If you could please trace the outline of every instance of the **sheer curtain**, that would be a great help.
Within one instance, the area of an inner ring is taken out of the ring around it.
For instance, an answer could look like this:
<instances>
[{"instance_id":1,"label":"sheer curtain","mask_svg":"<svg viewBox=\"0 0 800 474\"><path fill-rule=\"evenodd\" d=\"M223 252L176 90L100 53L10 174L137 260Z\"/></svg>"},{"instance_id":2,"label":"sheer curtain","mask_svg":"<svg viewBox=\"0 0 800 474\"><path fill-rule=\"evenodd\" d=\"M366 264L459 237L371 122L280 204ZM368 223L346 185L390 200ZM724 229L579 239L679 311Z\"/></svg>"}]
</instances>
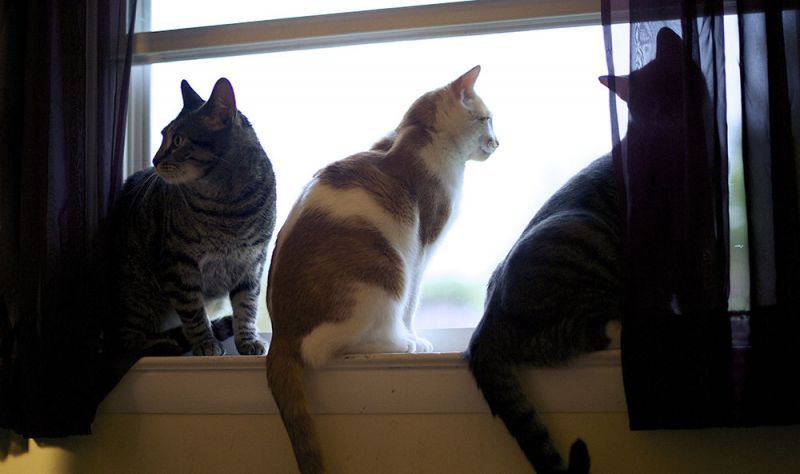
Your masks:
<instances>
[{"instance_id":1,"label":"sheer curtain","mask_svg":"<svg viewBox=\"0 0 800 474\"><path fill-rule=\"evenodd\" d=\"M88 433L97 407L110 383L102 379L101 323L105 222L120 184L132 32L127 0L33 1L3 2L0 14L0 91L0 115L3 119L0 135L0 387L0 428L10 428L25 437L50 437Z\"/></svg>"},{"instance_id":2,"label":"sheer curtain","mask_svg":"<svg viewBox=\"0 0 800 474\"><path fill-rule=\"evenodd\" d=\"M740 2L738 9L742 75L743 145L750 253L752 313L750 317L750 354L744 374L742 421L749 424L762 423L779 424L800 422L800 352L797 347L800 340L800 33L798 25L800 1L763 0Z\"/></svg>"},{"instance_id":3,"label":"sheer curtain","mask_svg":"<svg viewBox=\"0 0 800 474\"><path fill-rule=\"evenodd\" d=\"M635 429L674 428L796 422L800 406L797 377L800 358L795 348L800 337L800 312L798 306L800 263L798 137L798 57L797 2L740 2L738 11L741 70L725 70L723 1L604 0L602 5L609 69L612 74L616 52L611 31L614 22L630 22L630 53L624 60L633 71L645 65L655 50L657 31L666 25L682 37L682 71L690 71L692 62L702 70L705 91L693 91L688 73L683 75L681 105L684 111L683 134L675 138L681 151L665 157L654 147L630 145L612 131L619 181L625 194L627 292L622 337L623 371L631 428ZM731 314L727 305L729 287L728 240L728 172L725 74L741 74L742 92L744 174L749 224L752 308L745 318L750 324L750 338L743 356L731 346ZM653 300L653 295L672 295L671 304ZM616 109L612 106L612 124L616 124ZM669 189L664 193L653 193L653 189ZM646 212L654 208L665 212Z\"/></svg>"}]
</instances>

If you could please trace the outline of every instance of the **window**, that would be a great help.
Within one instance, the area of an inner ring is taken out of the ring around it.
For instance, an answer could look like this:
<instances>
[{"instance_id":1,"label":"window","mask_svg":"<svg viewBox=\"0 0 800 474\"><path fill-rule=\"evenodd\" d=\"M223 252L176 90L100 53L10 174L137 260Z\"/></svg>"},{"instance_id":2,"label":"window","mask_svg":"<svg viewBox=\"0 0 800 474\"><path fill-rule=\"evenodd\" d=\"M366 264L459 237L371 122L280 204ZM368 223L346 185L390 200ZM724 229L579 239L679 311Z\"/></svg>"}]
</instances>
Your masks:
<instances>
[{"instance_id":1,"label":"window","mask_svg":"<svg viewBox=\"0 0 800 474\"><path fill-rule=\"evenodd\" d=\"M395 126L413 99L448 82L478 63L483 67L476 89L493 111L500 148L486 163L468 163L459 215L426 270L416 324L419 329L473 327L481 317L486 283L534 213L565 181L592 160L610 151L608 92L596 79L607 71L597 2L574 1L552 2L460 2L351 13L373 3L355 1L325 2L326 11L302 10L303 6L320 2L291 2L295 10L270 10L275 2L266 2L261 11L244 10L236 0L223 10L205 8L205 2L140 2L132 84L128 171L146 166L160 144L160 129L181 110L180 81L185 78L205 98L219 76L231 79L239 106L252 122L274 166L278 185L277 233L304 184L321 166L367 148ZM627 28L615 27L615 47L625 47ZM398 8L419 2L397 0L386 5ZM266 329L268 322L262 300L261 328ZM620 122L626 122L624 104L620 103ZM295 18L285 17L323 13L327 15ZM625 74L627 65L619 64L617 74ZM219 23L264 20L224 26Z\"/></svg>"},{"instance_id":2,"label":"window","mask_svg":"<svg viewBox=\"0 0 800 474\"><path fill-rule=\"evenodd\" d=\"M324 48L306 49L304 44L276 47L277 51L239 56L235 45L218 58L212 47L177 53L181 30L137 35L132 112L141 114L130 122L146 125L129 139L139 147L131 152L131 170L147 165L160 143L160 130L181 108L179 82L185 78L205 98L216 80L223 75L231 80L237 95L237 104L252 122L274 166L278 184L278 227L282 224L298 194L314 172L326 164L366 148L394 128L411 102L421 94L448 82L478 63L483 67L477 90L495 114L495 129L502 146L486 163L468 163L460 212L450 232L433 257L425 275L420 308L416 319L418 328L474 327L482 313L485 286L492 272L540 205L577 170L609 150L607 91L595 79L605 71L602 31L599 26L581 26L588 14L577 11L559 21L579 24L570 28L534 29L539 18L511 18L504 27L482 24L486 18L473 5L459 4L413 8L437 16L434 21L444 23L450 14L471 14L473 24L439 27L443 30L432 38L430 28L390 33L405 39L386 43L380 33L355 45L349 35L325 41ZM155 2L144 6L140 29L156 30L244 19L204 15L202 2L183 9L176 2ZM408 8L377 12L374 28L387 27L385 17L413 18ZM316 17L317 22L346 23L345 14ZM253 18L281 17L285 12L255 12ZM359 2L338 2L344 12L359 7ZM264 29L279 28L281 20L260 23ZM194 33L214 38L215 26ZM531 14L519 1L516 15ZM157 42L164 50L147 49ZM486 34L461 36L486 29ZM168 23L179 17L182 23Z\"/></svg>"}]
</instances>

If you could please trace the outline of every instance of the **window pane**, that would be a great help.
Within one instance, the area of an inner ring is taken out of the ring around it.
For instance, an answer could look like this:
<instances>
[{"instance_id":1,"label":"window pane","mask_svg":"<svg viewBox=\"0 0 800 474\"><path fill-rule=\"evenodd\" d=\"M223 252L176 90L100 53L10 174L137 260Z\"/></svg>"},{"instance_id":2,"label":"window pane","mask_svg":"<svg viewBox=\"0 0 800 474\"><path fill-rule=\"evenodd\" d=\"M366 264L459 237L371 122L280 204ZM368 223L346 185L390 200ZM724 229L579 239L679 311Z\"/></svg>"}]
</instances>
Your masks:
<instances>
[{"instance_id":1,"label":"window pane","mask_svg":"<svg viewBox=\"0 0 800 474\"><path fill-rule=\"evenodd\" d=\"M728 308L731 311L750 311L750 283L748 238L743 159L742 154L741 89L739 63L738 21L736 15L727 15L724 20L726 57L726 101L728 125L729 193L730 259L730 292Z\"/></svg>"},{"instance_id":2,"label":"window pane","mask_svg":"<svg viewBox=\"0 0 800 474\"><path fill-rule=\"evenodd\" d=\"M430 4L450 3L461 0L384 0L377 2L370 0L325 0L260 1L244 0L169 0L165 1L151 0L150 27L144 31L157 31L245 22L288 18L327 14L351 12Z\"/></svg>"},{"instance_id":3,"label":"window pane","mask_svg":"<svg viewBox=\"0 0 800 474\"><path fill-rule=\"evenodd\" d=\"M610 150L608 92L596 79L606 71L601 27L581 27L428 40L375 44L157 64L151 67L151 157L160 144L160 130L181 110L180 80L186 78L205 99L219 76L230 78L236 93L237 105L252 122L274 166L278 184L278 231L297 196L314 172L326 164L367 148L396 126L413 100L428 90L442 86L479 63L483 67L476 88L494 114L494 127L502 146L486 163L468 163L459 216L432 258L425 277L421 305L416 319L418 327L473 327L481 317L486 284L495 266L502 260L536 210L561 184L589 162Z\"/></svg>"}]
</instances>

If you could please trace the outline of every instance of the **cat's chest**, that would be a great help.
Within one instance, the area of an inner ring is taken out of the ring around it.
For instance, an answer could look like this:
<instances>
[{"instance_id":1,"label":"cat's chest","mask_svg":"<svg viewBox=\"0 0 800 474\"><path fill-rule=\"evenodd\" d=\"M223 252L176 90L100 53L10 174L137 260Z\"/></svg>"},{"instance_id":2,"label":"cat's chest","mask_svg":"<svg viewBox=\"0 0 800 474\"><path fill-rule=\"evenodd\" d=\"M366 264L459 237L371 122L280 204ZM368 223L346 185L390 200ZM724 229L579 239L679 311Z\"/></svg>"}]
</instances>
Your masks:
<instances>
[{"instance_id":1,"label":"cat's chest","mask_svg":"<svg viewBox=\"0 0 800 474\"><path fill-rule=\"evenodd\" d=\"M207 296L219 296L226 293L246 276L253 273L253 268L260 262L256 249L228 253L208 252L201 256L198 260L199 267L203 282L204 292Z\"/></svg>"},{"instance_id":2,"label":"cat's chest","mask_svg":"<svg viewBox=\"0 0 800 474\"><path fill-rule=\"evenodd\" d=\"M224 209L203 212L191 209L184 209L172 211L166 231L166 235L173 238L179 245L181 240L189 244L201 245L206 251L225 252L230 249L251 246L258 236L269 231L265 227L264 210L260 209L250 212L243 216L234 209L228 209Z\"/></svg>"}]
</instances>

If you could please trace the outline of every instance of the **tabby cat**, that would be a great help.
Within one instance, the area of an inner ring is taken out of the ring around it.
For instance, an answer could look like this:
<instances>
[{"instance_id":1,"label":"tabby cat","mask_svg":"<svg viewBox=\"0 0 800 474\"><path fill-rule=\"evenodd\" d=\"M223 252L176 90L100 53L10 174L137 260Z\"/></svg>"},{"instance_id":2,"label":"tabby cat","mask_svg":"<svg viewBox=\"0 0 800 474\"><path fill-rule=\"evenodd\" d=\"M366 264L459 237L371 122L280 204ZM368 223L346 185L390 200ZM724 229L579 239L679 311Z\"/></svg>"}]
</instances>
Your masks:
<instances>
[{"instance_id":1,"label":"tabby cat","mask_svg":"<svg viewBox=\"0 0 800 474\"><path fill-rule=\"evenodd\" d=\"M430 352L433 345L416 334L413 322L423 270L434 248L452 219L460 193L466 160L485 161L499 145L493 131L490 113L473 89L480 70L477 66L448 85L423 95L415 101L393 133L369 150L333 163L316 173L299 198L279 234L269 273L267 301L273 327L273 337L267 358L267 378L292 444L301 473L324 472L320 447L303 391L303 367L320 367L338 354L372 352Z\"/></svg>"},{"instance_id":2,"label":"tabby cat","mask_svg":"<svg viewBox=\"0 0 800 474\"><path fill-rule=\"evenodd\" d=\"M181 84L183 107L177 117L162 130L163 141L153 160L154 166L135 173L127 179L117 204L115 230L119 259L119 302L122 314L115 334L125 351L146 355L181 354L190 348L183 345L187 341L195 355L221 355L225 351L212 330L204 305L213 300L229 296L233 311L232 322L236 348L240 354L263 354L266 346L256 337L256 312L267 245L274 229L276 192L272 166L249 121L236 107L233 88L227 79L221 78L216 83L207 103L184 80ZM182 326L184 337L173 337L165 330ZM217 328L224 330L231 322L229 317Z\"/></svg>"},{"instance_id":3,"label":"tabby cat","mask_svg":"<svg viewBox=\"0 0 800 474\"><path fill-rule=\"evenodd\" d=\"M572 446L568 468L564 466L548 432L530 401L524 395L517 371L518 366L559 366L577 355L607 348L610 342L606 333L607 323L621 320L621 306L624 289L621 204L612 158L611 153L596 160L570 180L548 200L532 219L505 259L494 272L488 285L484 316L474 332L466 354L470 369L493 414L500 417L538 474L561 472L589 472L589 457L585 444L579 440ZM681 40L672 30L662 29L658 36L656 59L627 76L599 79L628 103L631 120L624 144L658 144L668 156L679 142L674 139L682 112L680 90L682 65ZM651 150L637 146L629 148L629 153L647 153ZM631 83L641 92L634 98L629 95Z\"/></svg>"}]
</instances>

